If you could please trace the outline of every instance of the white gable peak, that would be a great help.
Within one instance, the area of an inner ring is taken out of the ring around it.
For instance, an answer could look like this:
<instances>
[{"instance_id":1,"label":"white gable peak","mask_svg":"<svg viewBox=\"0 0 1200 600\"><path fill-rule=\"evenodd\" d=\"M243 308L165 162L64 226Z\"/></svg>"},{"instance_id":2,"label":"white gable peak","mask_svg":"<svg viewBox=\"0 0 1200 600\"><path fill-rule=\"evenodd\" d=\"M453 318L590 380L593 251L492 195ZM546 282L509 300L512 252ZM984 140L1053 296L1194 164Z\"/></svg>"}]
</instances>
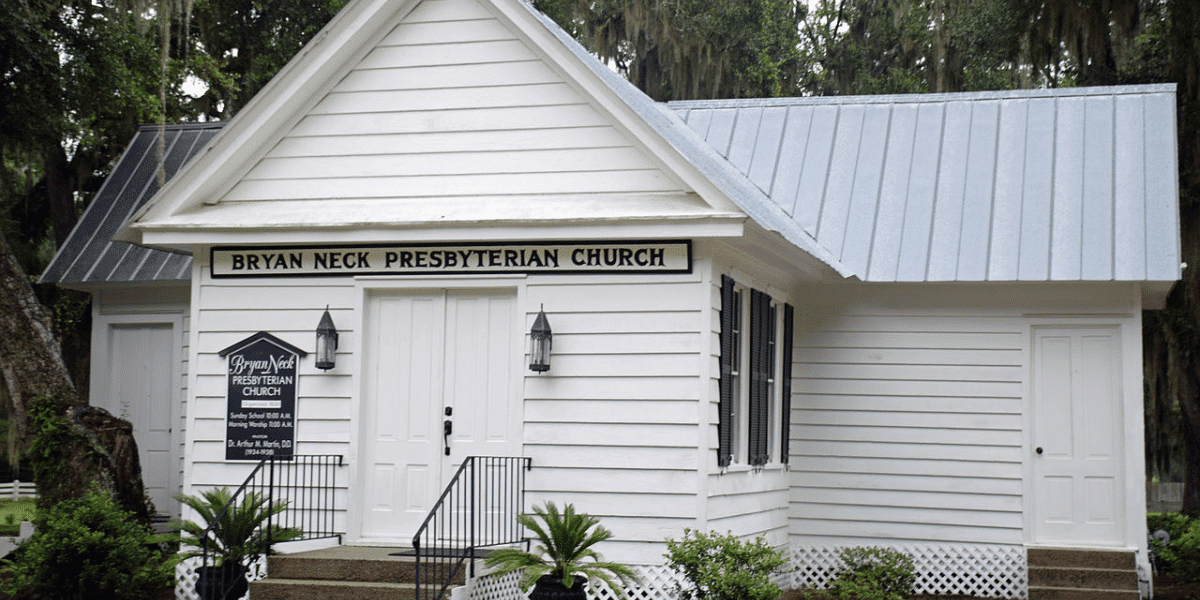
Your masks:
<instances>
[{"instance_id":1,"label":"white gable peak","mask_svg":"<svg viewBox=\"0 0 1200 600\"><path fill-rule=\"evenodd\" d=\"M385 237L429 226L470 228L523 223L534 226L630 222L703 225L705 235L738 235L746 214L700 169L624 98L553 31L553 25L517 0L357 0L349 5L223 131L204 155L167 185L137 218L127 236L152 244L204 243L205 232L249 232L289 231L293 242L306 231L367 227ZM653 118L675 119L657 108Z\"/></svg>"}]
</instances>

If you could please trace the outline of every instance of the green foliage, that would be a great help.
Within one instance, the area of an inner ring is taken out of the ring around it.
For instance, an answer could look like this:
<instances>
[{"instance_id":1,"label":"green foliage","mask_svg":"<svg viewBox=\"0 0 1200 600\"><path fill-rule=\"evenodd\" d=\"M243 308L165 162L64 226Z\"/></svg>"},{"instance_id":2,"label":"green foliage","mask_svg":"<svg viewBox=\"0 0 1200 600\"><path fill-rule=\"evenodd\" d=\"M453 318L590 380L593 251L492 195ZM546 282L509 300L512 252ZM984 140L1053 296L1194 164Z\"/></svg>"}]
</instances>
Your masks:
<instances>
[{"instance_id":1,"label":"green foliage","mask_svg":"<svg viewBox=\"0 0 1200 600\"><path fill-rule=\"evenodd\" d=\"M46 509L63 499L77 497L79 490L75 488L79 482L71 481L65 466L74 461L95 459L84 450L88 447L82 435L73 429L61 414L63 407L62 403L49 398L35 397L28 404L30 425L37 434L28 449L28 457L33 466L35 479L38 485L38 506Z\"/></svg>"},{"instance_id":2,"label":"green foliage","mask_svg":"<svg viewBox=\"0 0 1200 600\"><path fill-rule=\"evenodd\" d=\"M924 9L909 0L864 1L860 0L818 0L802 25L804 62L811 65L800 81L800 86L805 92L818 95L914 93L936 90L937 63L931 63L928 56L934 46L934 30L930 28L933 8Z\"/></svg>"},{"instance_id":3,"label":"green foliage","mask_svg":"<svg viewBox=\"0 0 1200 600\"><path fill-rule=\"evenodd\" d=\"M714 2L707 0L599 0L591 2L572 0L537 0L533 3L601 59L611 63L646 94L660 101L690 99L789 96L802 66L800 62L798 26L805 13L804 3L793 0L740 0L736 2Z\"/></svg>"},{"instance_id":4,"label":"green foliage","mask_svg":"<svg viewBox=\"0 0 1200 600\"><path fill-rule=\"evenodd\" d=\"M16 536L19 532L20 522L25 521L33 521L36 515L35 500L30 498L11 500L0 502L0 514L3 518L3 524L0 524L0 536Z\"/></svg>"},{"instance_id":5,"label":"green foliage","mask_svg":"<svg viewBox=\"0 0 1200 600\"><path fill-rule=\"evenodd\" d=\"M573 504L567 504L561 513L553 502L549 502L543 507L533 507L537 519L527 513L518 517L519 522L536 536L539 543L532 553L511 547L495 551L485 560L488 567L497 567L496 576L520 570L524 570L519 585L523 589L529 588L544 575L560 578L564 587L573 588L576 577L583 577L594 582L601 582L620 598L623 584L637 583L637 577L628 567L616 563L606 562L593 546L612 537L612 532L599 524L599 519L583 513L576 513Z\"/></svg>"},{"instance_id":6,"label":"green foliage","mask_svg":"<svg viewBox=\"0 0 1200 600\"><path fill-rule=\"evenodd\" d=\"M203 524L192 521L177 522L173 525L181 532L181 540L185 545L199 549L204 539L208 540L209 551L217 557L214 566L220 566L227 561L245 565L248 558L252 560L265 550L268 554L274 544L297 539L302 533L299 529L281 527L275 524L267 528L266 521L286 510L286 502L270 504L265 496L252 492L246 493L237 504L222 512L233 495L227 487L221 487L195 495L178 495L176 499L196 511L203 520ZM198 556L198 552L192 551L186 556ZM209 524L216 524L210 531L206 529Z\"/></svg>"},{"instance_id":7,"label":"green foliage","mask_svg":"<svg viewBox=\"0 0 1200 600\"><path fill-rule=\"evenodd\" d=\"M671 538L667 540L667 564L682 575L688 586L677 584L675 591L679 600L773 600L781 594L780 588L769 580L769 575L785 563L781 553L768 545L762 537L749 541L741 541L730 533L724 535L714 532L705 533L685 528L683 539L677 542Z\"/></svg>"},{"instance_id":8,"label":"green foliage","mask_svg":"<svg viewBox=\"0 0 1200 600\"><path fill-rule=\"evenodd\" d=\"M839 600L903 600L912 590L915 580L915 570L913 562L907 555L894 550L877 547L854 547L844 549L839 553L844 566L838 573L829 587L829 596Z\"/></svg>"},{"instance_id":9,"label":"green foliage","mask_svg":"<svg viewBox=\"0 0 1200 600\"><path fill-rule=\"evenodd\" d=\"M208 89L193 107L212 118L229 119L242 107L290 60L300 51L304 44L344 6L347 0L196 0L191 9L195 39L192 40L191 73L207 85Z\"/></svg>"},{"instance_id":10,"label":"green foliage","mask_svg":"<svg viewBox=\"0 0 1200 600\"><path fill-rule=\"evenodd\" d=\"M1160 571L1170 574L1182 583L1200 583L1200 518L1192 517L1178 513L1150 513L1147 519L1149 531L1153 532L1161 529L1167 531L1170 536L1170 542L1165 546L1156 540L1152 541L1153 548Z\"/></svg>"},{"instance_id":11,"label":"green foliage","mask_svg":"<svg viewBox=\"0 0 1200 600\"><path fill-rule=\"evenodd\" d=\"M6 562L0 570L5 579L4 592L10 594L26 594L30 597L63 600L89 600L154 598L164 587L171 585L177 560L172 552L164 552L163 546L172 536L155 535L149 527L136 522L132 514L121 510L110 495L93 489L78 499L65 501L39 513L35 520L36 532L19 547L14 560Z\"/></svg>"}]
</instances>

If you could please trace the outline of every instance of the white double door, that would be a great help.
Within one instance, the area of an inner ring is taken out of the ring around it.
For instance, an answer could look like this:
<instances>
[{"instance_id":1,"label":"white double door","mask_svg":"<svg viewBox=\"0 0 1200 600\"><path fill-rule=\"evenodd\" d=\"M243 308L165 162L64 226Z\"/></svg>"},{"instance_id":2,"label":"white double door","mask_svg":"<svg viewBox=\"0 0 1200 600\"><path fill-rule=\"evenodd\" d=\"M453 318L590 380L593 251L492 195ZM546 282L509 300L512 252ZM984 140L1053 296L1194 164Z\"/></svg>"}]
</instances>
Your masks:
<instances>
[{"instance_id":1,"label":"white double door","mask_svg":"<svg viewBox=\"0 0 1200 600\"><path fill-rule=\"evenodd\" d=\"M1043 327L1034 329L1033 387L1034 413L1032 460L1034 481L1034 543L1060 545L1116 545L1124 542L1123 527L1126 492L1123 473L1124 445L1121 343L1118 328Z\"/></svg>"},{"instance_id":2,"label":"white double door","mask_svg":"<svg viewBox=\"0 0 1200 600\"><path fill-rule=\"evenodd\" d=\"M520 454L520 397L514 384L519 376L523 332L512 290L431 290L371 293L367 298L364 334L364 397L362 449L361 540L400 543L410 540L462 460L468 456L514 456Z\"/></svg>"}]
</instances>

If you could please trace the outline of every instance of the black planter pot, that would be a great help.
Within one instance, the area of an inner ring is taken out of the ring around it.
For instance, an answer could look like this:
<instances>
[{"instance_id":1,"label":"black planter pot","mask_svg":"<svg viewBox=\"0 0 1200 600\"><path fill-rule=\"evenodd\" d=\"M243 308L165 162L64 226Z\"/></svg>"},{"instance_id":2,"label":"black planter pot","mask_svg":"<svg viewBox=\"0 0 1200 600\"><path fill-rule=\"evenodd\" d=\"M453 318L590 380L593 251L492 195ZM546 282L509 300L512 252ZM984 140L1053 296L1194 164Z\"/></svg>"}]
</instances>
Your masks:
<instances>
[{"instance_id":1,"label":"black planter pot","mask_svg":"<svg viewBox=\"0 0 1200 600\"><path fill-rule=\"evenodd\" d=\"M540 577L529 595L529 600L588 600L585 588L586 580L582 577L576 577L574 584L570 589L564 586L561 579L550 575Z\"/></svg>"},{"instance_id":2,"label":"black planter pot","mask_svg":"<svg viewBox=\"0 0 1200 600\"><path fill-rule=\"evenodd\" d=\"M235 562L227 562L219 567L200 566L197 571L196 593L203 600L236 600L244 596L249 588L246 576L248 569L245 565Z\"/></svg>"}]
</instances>

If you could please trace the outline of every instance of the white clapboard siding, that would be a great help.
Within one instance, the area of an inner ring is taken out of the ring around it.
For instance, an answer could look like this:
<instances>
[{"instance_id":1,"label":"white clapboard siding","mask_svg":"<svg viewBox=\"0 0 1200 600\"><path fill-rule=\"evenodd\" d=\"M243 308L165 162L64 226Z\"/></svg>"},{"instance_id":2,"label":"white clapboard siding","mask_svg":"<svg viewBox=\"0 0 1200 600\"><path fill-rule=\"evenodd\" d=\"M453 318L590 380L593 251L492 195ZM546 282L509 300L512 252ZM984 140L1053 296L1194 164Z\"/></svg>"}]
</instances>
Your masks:
<instances>
[{"instance_id":1,"label":"white clapboard siding","mask_svg":"<svg viewBox=\"0 0 1200 600\"><path fill-rule=\"evenodd\" d=\"M791 528L793 539L805 543L862 543L920 541L1022 544L1022 415L1028 322L1018 309L954 310L952 300L943 300L940 306L884 308L886 299L902 296L881 291L877 298L864 291L862 301L831 308L799 308L794 369L791 438Z\"/></svg>"},{"instance_id":2,"label":"white clapboard siding","mask_svg":"<svg viewBox=\"0 0 1200 600\"><path fill-rule=\"evenodd\" d=\"M340 79L221 200L240 201L415 198L498 195L651 193L687 191L662 165L612 126L610 117L597 109L576 87L490 12L472 0L439 0L422 2Z\"/></svg>"},{"instance_id":3,"label":"white clapboard siding","mask_svg":"<svg viewBox=\"0 0 1200 600\"><path fill-rule=\"evenodd\" d=\"M253 462L225 462L227 395L226 360L217 353L259 331L266 331L310 353L315 343L314 329L327 305L340 334L337 369L325 373L314 368L311 355L301 360L298 373L295 441L297 454L320 454L351 455L351 409L355 393L352 375L358 359L351 351L356 336L355 289L351 279L298 279L212 280L203 268L199 290L201 300L196 317L196 349L192 395L194 399L189 414L191 449L191 487L239 486L252 468ZM347 507L348 469L342 468L337 475L338 508ZM344 523L346 516L340 509L334 521Z\"/></svg>"},{"instance_id":4,"label":"white clapboard siding","mask_svg":"<svg viewBox=\"0 0 1200 600\"><path fill-rule=\"evenodd\" d=\"M269 157L312 157L328 155L343 156L372 156L378 154L380 145L387 147L389 155L401 160L410 155L426 153L456 153L466 159L470 158L469 152L475 152L482 148L507 150L511 152L557 149L608 148L628 145L628 140L606 124L595 126L584 126L539 130L416 132L410 133L372 134L373 144L364 144L362 139L356 136L334 135L301 137L295 136L284 139L270 152Z\"/></svg>"},{"instance_id":5,"label":"white clapboard siding","mask_svg":"<svg viewBox=\"0 0 1200 600\"><path fill-rule=\"evenodd\" d=\"M526 323L531 325L539 307L544 307L554 333L551 369L547 374L527 376L525 381L524 446L535 467L528 475L529 502L535 504L545 500L575 504L578 509L598 517L616 536L602 551L608 559L633 562L661 563L661 541L693 525L697 507L697 442L702 284L691 275L662 278L553 279L529 282Z\"/></svg>"}]
</instances>

